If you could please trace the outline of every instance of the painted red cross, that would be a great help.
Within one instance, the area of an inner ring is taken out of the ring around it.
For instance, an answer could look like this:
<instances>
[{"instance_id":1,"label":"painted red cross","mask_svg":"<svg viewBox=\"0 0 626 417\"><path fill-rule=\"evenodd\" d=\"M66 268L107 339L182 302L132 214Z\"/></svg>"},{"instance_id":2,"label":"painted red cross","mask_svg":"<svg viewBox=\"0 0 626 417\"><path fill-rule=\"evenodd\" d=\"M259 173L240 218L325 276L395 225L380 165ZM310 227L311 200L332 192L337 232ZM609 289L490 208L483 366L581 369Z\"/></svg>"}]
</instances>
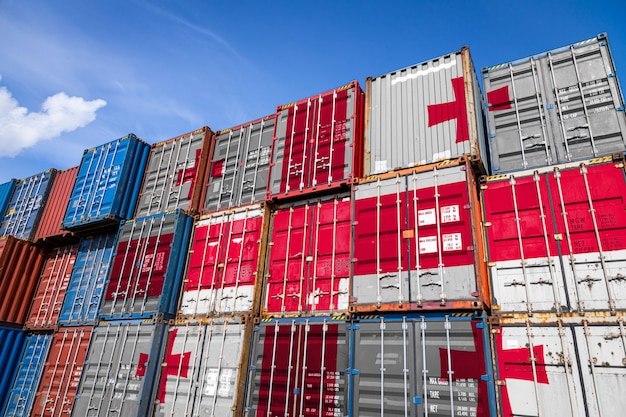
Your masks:
<instances>
[{"instance_id":1,"label":"painted red cross","mask_svg":"<svg viewBox=\"0 0 626 417\"><path fill-rule=\"evenodd\" d=\"M197 165L200 158L201 149L197 149L196 151L194 163L193 167L189 168L185 167L178 170L177 173L177 180L175 185L178 187L185 183L190 182L190 187L187 198L191 199L193 194L195 181L196 181Z\"/></svg>"},{"instance_id":2,"label":"painted red cross","mask_svg":"<svg viewBox=\"0 0 626 417\"><path fill-rule=\"evenodd\" d=\"M512 109L511 102L509 91L509 87L505 86L500 88L493 90L487 93L487 101L490 105L489 107L489 111L495 111L499 110Z\"/></svg>"},{"instance_id":3,"label":"painted red cross","mask_svg":"<svg viewBox=\"0 0 626 417\"><path fill-rule=\"evenodd\" d=\"M144 353L140 353L137 368L135 375L135 378L144 377L146 372L149 356L148 354Z\"/></svg>"},{"instance_id":4,"label":"painted red cross","mask_svg":"<svg viewBox=\"0 0 626 417\"><path fill-rule=\"evenodd\" d=\"M465 141L469 139L468 119L467 115L465 89L463 76L451 80L455 97L455 101L427 106L428 114L428 127L433 126L451 120L456 120L456 143Z\"/></svg>"},{"instance_id":5,"label":"painted red cross","mask_svg":"<svg viewBox=\"0 0 626 417\"><path fill-rule=\"evenodd\" d=\"M188 377L189 364L190 360L191 352L187 352L176 354L172 353L178 329L173 329L169 338L167 350L165 358L165 364L161 378L161 381L159 391L159 400L161 404L165 402L167 378L169 376L180 376L186 378Z\"/></svg>"}]
</instances>

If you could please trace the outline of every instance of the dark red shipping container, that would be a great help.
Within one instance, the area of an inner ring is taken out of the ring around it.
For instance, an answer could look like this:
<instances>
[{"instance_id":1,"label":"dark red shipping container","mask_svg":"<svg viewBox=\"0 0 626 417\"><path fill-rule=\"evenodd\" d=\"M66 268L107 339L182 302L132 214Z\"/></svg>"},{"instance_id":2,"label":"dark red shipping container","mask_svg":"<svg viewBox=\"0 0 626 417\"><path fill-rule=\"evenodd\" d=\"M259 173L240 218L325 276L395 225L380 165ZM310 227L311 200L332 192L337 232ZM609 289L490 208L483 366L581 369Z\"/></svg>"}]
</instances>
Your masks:
<instances>
[{"instance_id":1,"label":"dark red shipping container","mask_svg":"<svg viewBox=\"0 0 626 417\"><path fill-rule=\"evenodd\" d=\"M43 330L56 328L58 319L75 262L78 249L78 244L74 245L57 248L50 251L46 257L45 264L39 282L25 326L29 330Z\"/></svg>"},{"instance_id":2,"label":"dark red shipping container","mask_svg":"<svg viewBox=\"0 0 626 417\"><path fill-rule=\"evenodd\" d=\"M40 241L43 243L51 245L61 245L78 241L72 232L60 229L67 208L70 197L77 175L79 166L63 170L58 172L55 178L47 201L44 208L34 240L35 242Z\"/></svg>"},{"instance_id":3,"label":"dark red shipping container","mask_svg":"<svg viewBox=\"0 0 626 417\"><path fill-rule=\"evenodd\" d=\"M342 194L282 205L273 212L269 235L267 273L267 278L262 311L263 316L326 315L348 312L351 260L351 202L349 193Z\"/></svg>"},{"instance_id":4,"label":"dark red shipping container","mask_svg":"<svg viewBox=\"0 0 626 417\"><path fill-rule=\"evenodd\" d=\"M9 236L5 236L0 239L0 323L24 325L44 261L45 251L32 243Z\"/></svg>"},{"instance_id":5,"label":"dark red shipping container","mask_svg":"<svg viewBox=\"0 0 626 417\"><path fill-rule=\"evenodd\" d=\"M54 334L48 357L45 363L44 368L33 406L32 417L57 417L70 415L80 380L93 328L92 326L63 328Z\"/></svg>"},{"instance_id":6,"label":"dark red shipping container","mask_svg":"<svg viewBox=\"0 0 626 417\"><path fill-rule=\"evenodd\" d=\"M354 179L363 176L363 132L364 94L356 80L345 86L286 105L278 106L272 149L267 197L270 200L290 198L313 192L321 192L348 184Z\"/></svg>"}]
</instances>

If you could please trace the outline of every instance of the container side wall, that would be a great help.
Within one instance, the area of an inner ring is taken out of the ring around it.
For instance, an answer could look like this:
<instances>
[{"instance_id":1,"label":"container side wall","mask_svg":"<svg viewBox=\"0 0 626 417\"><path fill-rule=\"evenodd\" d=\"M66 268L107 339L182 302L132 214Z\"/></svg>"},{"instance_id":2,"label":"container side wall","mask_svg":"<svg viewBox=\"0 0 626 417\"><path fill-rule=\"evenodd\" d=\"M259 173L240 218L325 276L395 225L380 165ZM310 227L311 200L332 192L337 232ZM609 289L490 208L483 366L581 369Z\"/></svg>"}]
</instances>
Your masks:
<instances>
[{"instance_id":1,"label":"container side wall","mask_svg":"<svg viewBox=\"0 0 626 417\"><path fill-rule=\"evenodd\" d=\"M71 235L68 231L61 230L61 226L65 212L66 212L68 203L78 172L78 167L74 167L63 171L59 171L52 185L49 197L43 210L42 216L34 238L35 241L49 242L53 244L67 241L71 239Z\"/></svg>"},{"instance_id":2,"label":"container side wall","mask_svg":"<svg viewBox=\"0 0 626 417\"><path fill-rule=\"evenodd\" d=\"M27 334L20 329L5 327L0 325L0 403L4 409L7 402L8 395L15 377L16 369L24 350Z\"/></svg>"}]
</instances>

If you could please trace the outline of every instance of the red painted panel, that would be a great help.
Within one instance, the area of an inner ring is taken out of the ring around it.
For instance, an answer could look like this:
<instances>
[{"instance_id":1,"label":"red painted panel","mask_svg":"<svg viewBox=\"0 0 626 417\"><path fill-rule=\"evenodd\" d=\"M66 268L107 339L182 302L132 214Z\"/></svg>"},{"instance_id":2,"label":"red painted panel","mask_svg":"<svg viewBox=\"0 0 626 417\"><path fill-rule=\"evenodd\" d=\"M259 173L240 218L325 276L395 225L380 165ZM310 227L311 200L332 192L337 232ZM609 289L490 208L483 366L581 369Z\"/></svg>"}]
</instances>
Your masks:
<instances>
[{"instance_id":1,"label":"red painted panel","mask_svg":"<svg viewBox=\"0 0 626 417\"><path fill-rule=\"evenodd\" d=\"M34 297L29 316L26 322L25 327L30 330L35 330L50 329L56 327L58 318L64 299L75 261L78 249L78 245L74 245L54 249L47 255L43 271L40 278L38 287Z\"/></svg>"},{"instance_id":2,"label":"red painted panel","mask_svg":"<svg viewBox=\"0 0 626 417\"><path fill-rule=\"evenodd\" d=\"M34 240L36 241L41 239L53 243L64 242L72 238L72 233L65 230L61 230L61 226L78 172L79 166L58 172L55 178L47 201L43 210L42 215Z\"/></svg>"}]
</instances>

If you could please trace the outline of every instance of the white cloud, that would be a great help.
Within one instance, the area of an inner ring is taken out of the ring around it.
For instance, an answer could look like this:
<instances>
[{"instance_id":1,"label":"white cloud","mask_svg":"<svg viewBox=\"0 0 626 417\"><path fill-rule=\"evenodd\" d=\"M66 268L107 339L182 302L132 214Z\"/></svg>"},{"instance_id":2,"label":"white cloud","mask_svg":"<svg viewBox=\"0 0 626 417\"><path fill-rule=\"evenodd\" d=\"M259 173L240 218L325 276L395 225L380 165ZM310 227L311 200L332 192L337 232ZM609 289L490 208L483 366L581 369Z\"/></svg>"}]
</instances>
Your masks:
<instances>
[{"instance_id":1,"label":"white cloud","mask_svg":"<svg viewBox=\"0 0 626 417\"><path fill-rule=\"evenodd\" d=\"M105 100L99 99L88 101L80 97L70 97L66 93L61 92L49 97L44 101L40 112L29 112L27 108L20 106L18 102L5 87L0 87L0 157L13 157L19 154L22 150L33 146L40 141L57 137L66 132L70 132L87 125L96 119L96 111L107 104Z\"/></svg>"}]
</instances>

